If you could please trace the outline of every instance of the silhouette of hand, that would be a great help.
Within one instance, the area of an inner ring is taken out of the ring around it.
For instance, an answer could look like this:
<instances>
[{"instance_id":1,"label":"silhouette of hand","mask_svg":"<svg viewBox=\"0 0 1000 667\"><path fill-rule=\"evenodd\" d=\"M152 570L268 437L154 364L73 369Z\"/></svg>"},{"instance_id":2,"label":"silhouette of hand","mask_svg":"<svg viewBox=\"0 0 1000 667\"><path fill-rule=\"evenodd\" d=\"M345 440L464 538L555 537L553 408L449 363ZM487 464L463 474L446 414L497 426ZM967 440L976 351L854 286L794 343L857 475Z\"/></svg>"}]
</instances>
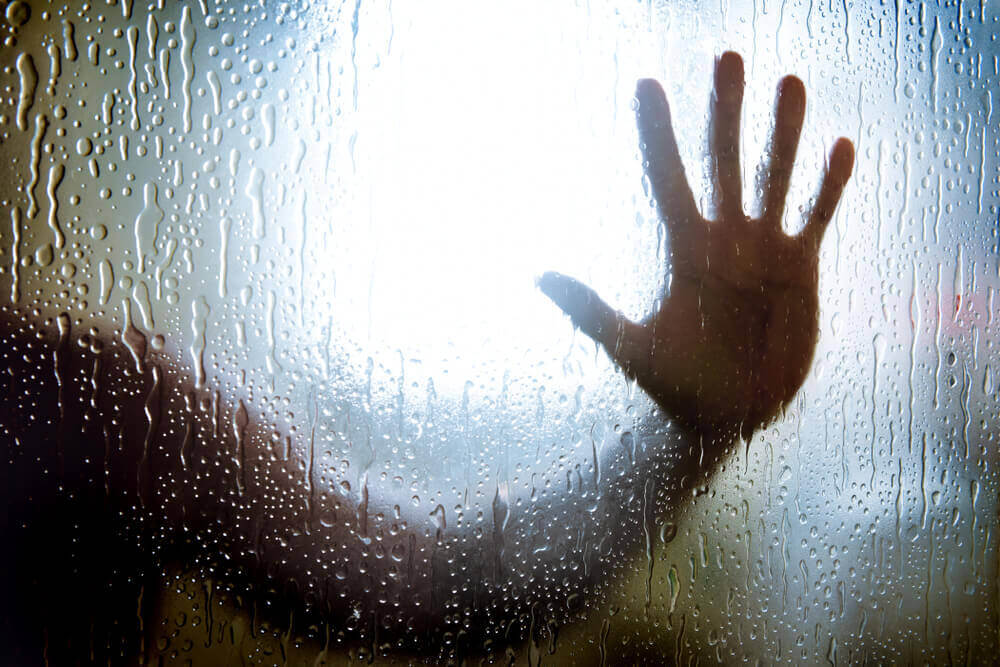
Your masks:
<instances>
[{"instance_id":1,"label":"silhouette of hand","mask_svg":"<svg viewBox=\"0 0 1000 667\"><path fill-rule=\"evenodd\" d=\"M572 318L573 323L605 348L614 361L671 415L704 433L747 436L778 414L797 392L809 369L818 332L818 253L824 233L853 168L854 150L850 141L840 137L832 148L820 188L802 232L792 237L783 233L781 220L805 110L805 89L798 77L786 76L778 86L775 123L767 166L760 181L761 217L752 219L743 212L738 145L744 78L742 58L731 51L717 59L711 113L710 153L716 220L707 220L701 216L684 174L663 89L654 79L638 83L638 125L645 167L660 214L668 227L670 260L669 288L658 310L636 324L608 306L592 289L567 276L548 272L539 279L539 288Z\"/></svg>"}]
</instances>

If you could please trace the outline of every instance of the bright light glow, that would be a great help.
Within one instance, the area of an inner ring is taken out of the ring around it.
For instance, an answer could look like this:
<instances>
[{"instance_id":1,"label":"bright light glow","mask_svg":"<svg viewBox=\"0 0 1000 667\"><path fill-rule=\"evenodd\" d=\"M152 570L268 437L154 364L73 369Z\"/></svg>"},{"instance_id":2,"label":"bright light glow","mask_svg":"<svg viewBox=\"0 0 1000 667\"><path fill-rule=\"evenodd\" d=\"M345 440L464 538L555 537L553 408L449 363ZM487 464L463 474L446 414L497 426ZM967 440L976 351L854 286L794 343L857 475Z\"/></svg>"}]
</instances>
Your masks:
<instances>
[{"instance_id":1,"label":"bright light glow","mask_svg":"<svg viewBox=\"0 0 1000 667\"><path fill-rule=\"evenodd\" d=\"M447 369L461 381L482 373L484 364L501 373L519 360L557 365L568 343L569 323L534 287L535 276L555 268L588 281L618 305L640 314L650 301L658 280L655 264L656 224L643 196L631 100L635 79L659 60L649 55L646 70L631 71L621 65L631 52L619 41L629 33L596 28L603 24L582 7L521 2L522 7L482 5L455 1L431 5L394 4L391 13L365 15L364 36L387 39L382 49L364 47L366 61L358 63L357 111L333 122L350 126L355 137L340 136L340 143L354 146L326 176L344 188L312 200L310 214L329 221L332 232L328 263L336 269L338 293L332 310L372 357L399 349L426 362L428 371ZM651 270L635 271L636 258L644 260ZM344 85L340 94L349 101L354 92Z\"/></svg>"},{"instance_id":2,"label":"bright light glow","mask_svg":"<svg viewBox=\"0 0 1000 667\"><path fill-rule=\"evenodd\" d=\"M357 344L360 357L420 359L425 371L458 390L466 380L513 374L558 377L572 335L568 320L534 288L534 278L551 268L580 278L633 318L645 314L663 279L663 234L644 192L632 101L636 79L649 75L663 80L671 100L675 123L694 192L707 191L701 170L713 57L727 47L749 52L749 46L680 39L680 32L700 29L696 14L650 18L650 7L636 3L618 8L521 1L492 6L456 1L427 5L395 3L390 10L365 7L356 39L342 37L303 68L317 71L320 116L327 114L329 132L316 134L317 147L307 150L310 179L309 220L325 243L310 248L314 261L336 279L310 283L305 301L314 305L320 324L330 313L340 331ZM747 89L745 153L757 157L766 138L774 87L770 84ZM763 61L755 66L758 81L778 80L765 70ZM749 184L758 158L744 160ZM675 21L678 33L653 26ZM606 380L591 372L584 385Z\"/></svg>"}]
</instances>

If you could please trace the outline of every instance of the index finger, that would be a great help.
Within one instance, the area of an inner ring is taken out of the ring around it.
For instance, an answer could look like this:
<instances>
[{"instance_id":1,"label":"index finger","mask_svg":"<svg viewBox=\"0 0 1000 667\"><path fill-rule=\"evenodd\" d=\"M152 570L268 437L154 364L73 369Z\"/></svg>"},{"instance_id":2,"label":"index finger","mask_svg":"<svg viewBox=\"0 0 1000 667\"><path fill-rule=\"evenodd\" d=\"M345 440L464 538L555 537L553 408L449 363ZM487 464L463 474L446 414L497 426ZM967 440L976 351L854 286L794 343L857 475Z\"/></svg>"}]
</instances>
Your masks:
<instances>
[{"instance_id":1,"label":"index finger","mask_svg":"<svg viewBox=\"0 0 1000 667\"><path fill-rule=\"evenodd\" d=\"M638 82L636 96L638 101L637 120L645 171L650 180L655 198L662 216L669 223L694 220L700 216L685 175L673 130L668 102L662 87L654 79L643 79Z\"/></svg>"}]
</instances>

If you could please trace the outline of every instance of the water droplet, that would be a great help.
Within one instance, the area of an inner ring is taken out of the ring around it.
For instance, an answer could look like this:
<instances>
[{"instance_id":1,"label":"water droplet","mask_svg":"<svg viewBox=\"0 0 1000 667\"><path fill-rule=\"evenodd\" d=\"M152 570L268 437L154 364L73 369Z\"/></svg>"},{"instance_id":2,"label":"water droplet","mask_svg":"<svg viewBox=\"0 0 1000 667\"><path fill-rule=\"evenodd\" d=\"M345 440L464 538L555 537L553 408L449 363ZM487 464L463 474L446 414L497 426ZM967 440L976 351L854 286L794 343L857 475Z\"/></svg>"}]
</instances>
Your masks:
<instances>
[{"instance_id":1,"label":"water droplet","mask_svg":"<svg viewBox=\"0 0 1000 667\"><path fill-rule=\"evenodd\" d=\"M14 28L18 28L24 25L29 21L31 14L31 9L29 4L23 0L14 0L7 5L5 13L5 17L8 23Z\"/></svg>"},{"instance_id":2,"label":"water droplet","mask_svg":"<svg viewBox=\"0 0 1000 667\"><path fill-rule=\"evenodd\" d=\"M16 120L18 128L23 131L28 130L28 113L34 102L35 94L38 82L38 75L32 58L28 53L22 52L18 57L15 65L18 73L20 85L16 113Z\"/></svg>"},{"instance_id":3,"label":"water droplet","mask_svg":"<svg viewBox=\"0 0 1000 667\"><path fill-rule=\"evenodd\" d=\"M133 359L136 372L140 374L144 372L144 363L147 347L147 340L144 334L137 329L132 322L131 309L131 302L130 298L126 296L122 301L123 323L121 334L121 339L123 343L129 351Z\"/></svg>"},{"instance_id":4,"label":"water droplet","mask_svg":"<svg viewBox=\"0 0 1000 667\"><path fill-rule=\"evenodd\" d=\"M157 186L151 182L144 186L144 207L135 219L134 230L139 273L145 273L145 264L148 257L151 261L157 254L156 248L159 226L164 217L164 212L157 203Z\"/></svg>"},{"instance_id":5,"label":"water droplet","mask_svg":"<svg viewBox=\"0 0 1000 667\"><path fill-rule=\"evenodd\" d=\"M253 223L253 234L255 238L262 239L265 234L265 221L263 205L263 190L264 174L259 168L254 167L251 171L245 191L246 196L250 199L252 209Z\"/></svg>"},{"instance_id":6,"label":"water droplet","mask_svg":"<svg viewBox=\"0 0 1000 667\"><path fill-rule=\"evenodd\" d=\"M206 380L206 374L204 364L204 353L206 346L206 337L207 319L210 312L209 305L204 297L199 297L192 301L192 320L191 325L193 338L190 350L195 370L196 388L200 389L204 387Z\"/></svg>"},{"instance_id":7,"label":"water droplet","mask_svg":"<svg viewBox=\"0 0 1000 667\"><path fill-rule=\"evenodd\" d=\"M75 41L75 27L73 23L67 19L62 20L63 50L66 57L69 61L76 61L78 57L78 53Z\"/></svg>"},{"instance_id":8,"label":"water droplet","mask_svg":"<svg viewBox=\"0 0 1000 667\"><path fill-rule=\"evenodd\" d=\"M34 255L35 262L40 266L47 267L53 262L54 256L52 245L48 243L46 243L36 249Z\"/></svg>"},{"instance_id":9,"label":"water droplet","mask_svg":"<svg viewBox=\"0 0 1000 667\"><path fill-rule=\"evenodd\" d=\"M183 115L183 124L184 132L190 132L192 128L191 111L192 100L191 95L191 84L195 76L194 62L192 53L196 38L194 27L191 18L190 7L185 6L182 11L181 26L181 62L184 73L182 88L182 94L184 102Z\"/></svg>"}]
</instances>

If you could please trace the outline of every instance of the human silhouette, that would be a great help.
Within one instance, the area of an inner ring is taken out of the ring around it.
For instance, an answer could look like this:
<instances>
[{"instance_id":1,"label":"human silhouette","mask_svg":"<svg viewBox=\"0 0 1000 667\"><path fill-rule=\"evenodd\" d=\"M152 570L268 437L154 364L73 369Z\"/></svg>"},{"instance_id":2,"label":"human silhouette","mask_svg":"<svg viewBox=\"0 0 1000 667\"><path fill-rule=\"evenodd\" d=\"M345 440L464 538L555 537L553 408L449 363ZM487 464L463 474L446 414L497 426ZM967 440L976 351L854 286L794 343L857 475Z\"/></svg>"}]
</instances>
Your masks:
<instances>
[{"instance_id":1,"label":"human silhouette","mask_svg":"<svg viewBox=\"0 0 1000 667\"><path fill-rule=\"evenodd\" d=\"M536 501L509 496L500 481L493 491L493 515L477 523L440 522L410 504L410 497L372 479L356 507L340 507L337 522L307 524L288 507L314 507L293 463L272 478L243 480L235 493L229 460L218 452L199 452L202 463L159 454L185 451L192 429L205 436L215 427L208 410L188 409L191 429L155 433L160 450L152 450L151 385L168 401L171 388L156 366L134 374L130 356L99 355L122 329L110 322L89 344L100 363L69 354L68 339L49 320L29 323L4 311L2 336L9 348L10 372L0 379L0 424L11 430L4 537L15 545L6 555L5 655L13 662L108 660L153 650L156 624L140 620L152 614L156 576L170 562L267 599L254 607L276 625L294 615L300 626L319 621L361 636L369 630L403 650L466 653L485 650L482 637L516 643L546 618L561 624L578 618L585 600L627 569L650 516L671 512L693 478L709 476L730 445L778 416L806 378L818 334L818 256L821 240L853 167L853 146L846 138L836 140L803 231L791 237L782 230L785 201L805 110L805 87L794 75L779 83L774 133L760 184L760 213L755 218L744 214L738 145L744 76L741 56L728 51L717 60L711 111L712 216L704 218L686 181L663 88L653 80L639 81L637 114L646 174L669 235L668 289L657 309L641 322L630 322L579 281L552 272L541 276L538 287L660 405L666 418L681 423L711 448L710 458L688 445L665 442L658 427L633 450L608 453L591 487L548 499L542 513L517 510ZM38 403L32 420L23 420L17 388L53 357L66 377L117 376L144 391L117 400L113 412L90 394L56 384L50 373L35 380L37 392L58 392L59 400ZM247 433L268 431L267 419L250 406L241 413ZM381 536L369 526L376 515L391 517L397 533ZM335 557L356 570L340 576L337 567L325 568ZM192 380L177 380L181 392L194 392ZM260 500L264 488L273 495L266 511ZM263 542L263 526L282 540ZM218 450L232 446L219 434Z\"/></svg>"},{"instance_id":2,"label":"human silhouette","mask_svg":"<svg viewBox=\"0 0 1000 667\"><path fill-rule=\"evenodd\" d=\"M745 438L776 415L794 397L810 367L818 331L818 255L822 238L853 168L853 146L847 138L838 139L832 148L823 181L802 232L790 237L782 229L785 201L804 116L806 91L797 76L787 76L779 83L774 127L766 170L759 185L760 215L754 218L744 213L739 150L740 117L744 85L743 61L737 53L727 51L717 61L710 119L714 218L703 217L687 182L672 127L669 106L662 88L655 80L641 80L637 88L638 122L644 165L660 213L669 230L669 288L658 309L640 322L631 322L602 301L594 291L571 278L552 272L541 277L539 286L583 332L602 345L615 362L670 414L700 431L717 436L738 435Z\"/></svg>"}]
</instances>

